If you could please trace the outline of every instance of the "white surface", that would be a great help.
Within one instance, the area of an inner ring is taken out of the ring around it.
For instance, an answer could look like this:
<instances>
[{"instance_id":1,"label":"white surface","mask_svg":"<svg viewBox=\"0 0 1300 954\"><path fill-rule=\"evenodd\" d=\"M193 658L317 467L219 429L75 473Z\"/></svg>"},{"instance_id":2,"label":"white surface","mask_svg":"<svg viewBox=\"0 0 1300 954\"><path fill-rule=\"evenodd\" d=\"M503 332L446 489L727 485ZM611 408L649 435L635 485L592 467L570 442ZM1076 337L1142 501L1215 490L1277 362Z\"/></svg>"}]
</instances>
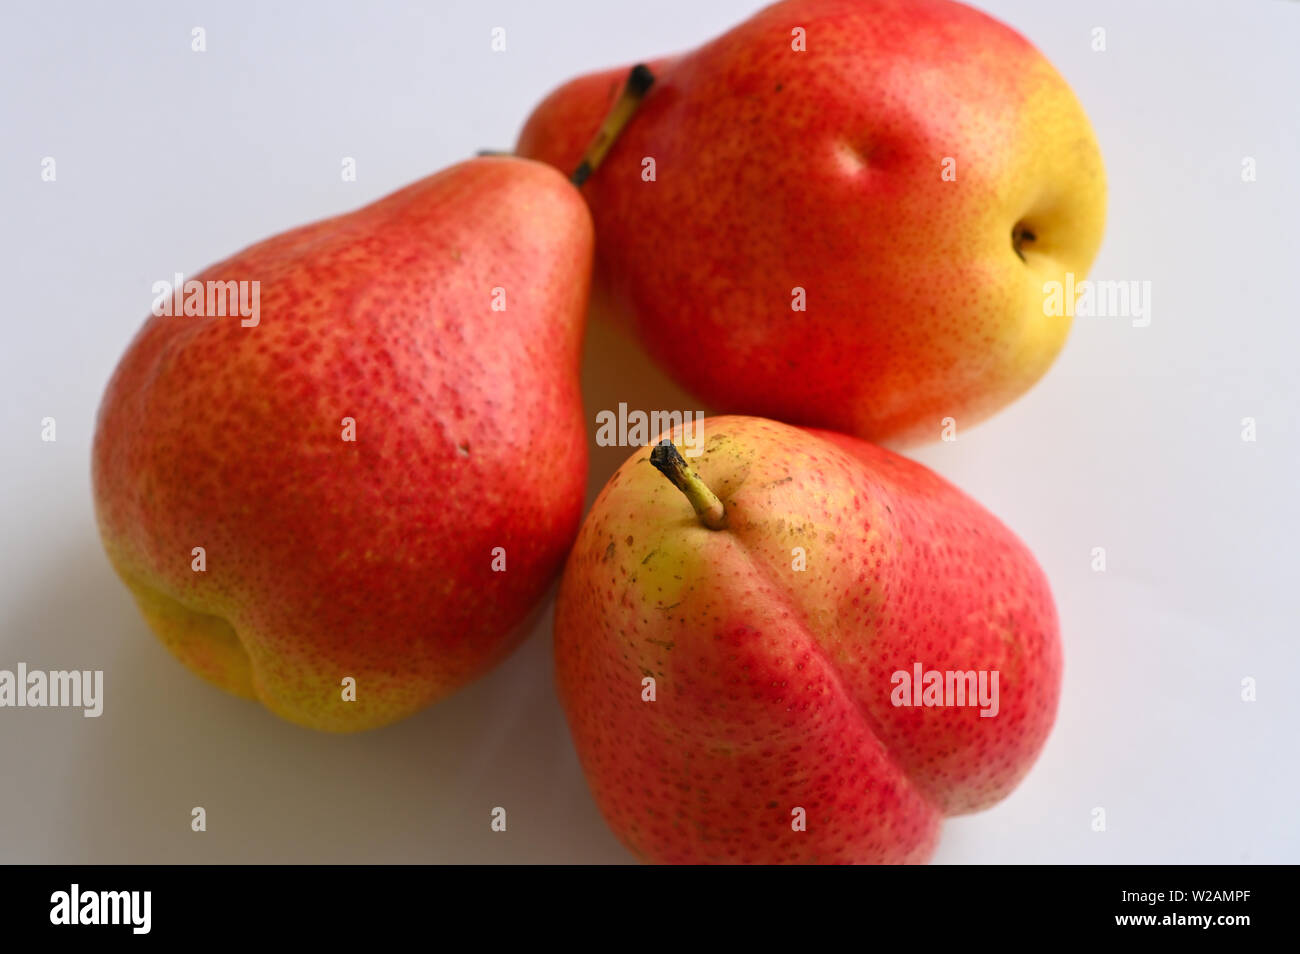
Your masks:
<instances>
[{"instance_id":1,"label":"white surface","mask_svg":"<svg viewBox=\"0 0 1300 954\"><path fill-rule=\"evenodd\" d=\"M502 667L453 699L393 728L335 738L295 728L197 681L153 639L103 557L92 520L88 473L93 417L106 378L149 308L153 280L195 271L260 237L360 205L484 147L509 148L532 104L569 75L698 45L757 8L752 1L266 4L6 4L0 29L3 334L0 356L0 667L104 669L107 701L97 721L72 710L0 710L0 861L630 861L593 808L553 693L548 623ZM1040 760L1018 791L991 812L947 822L936 861L1300 861L1295 792L1300 783L1296 558L1300 325L1295 312L1300 4L1272 0L1074 3L1002 0L980 4L1033 39L1073 85L1095 121L1112 189L1107 236L1092 278L1152 281L1152 324L1079 319L1058 365L1024 400L958 440L914 452L1000 515L1036 552L1052 581L1062 620L1067 668L1058 723ZM509 832L489 832L489 811L508 807ZM340 182L341 157L357 158L359 181ZM193 805L207 808L208 832L189 831ZM1242 677L1258 679L1258 702L1240 702ZM493 26L507 28L507 53L489 51ZM190 51L191 27L207 29L207 53ZM1092 547L1107 548L1108 572L1090 571ZM57 443L39 440L43 417L58 419ZM1258 442L1241 441L1241 418L1258 420ZM43 156L57 158L57 182L40 181ZM1240 181L1244 156L1257 159L1258 182ZM1094 26L1107 29L1107 52L1089 49ZM1091 831L1092 808L1106 809L1108 831Z\"/></svg>"}]
</instances>

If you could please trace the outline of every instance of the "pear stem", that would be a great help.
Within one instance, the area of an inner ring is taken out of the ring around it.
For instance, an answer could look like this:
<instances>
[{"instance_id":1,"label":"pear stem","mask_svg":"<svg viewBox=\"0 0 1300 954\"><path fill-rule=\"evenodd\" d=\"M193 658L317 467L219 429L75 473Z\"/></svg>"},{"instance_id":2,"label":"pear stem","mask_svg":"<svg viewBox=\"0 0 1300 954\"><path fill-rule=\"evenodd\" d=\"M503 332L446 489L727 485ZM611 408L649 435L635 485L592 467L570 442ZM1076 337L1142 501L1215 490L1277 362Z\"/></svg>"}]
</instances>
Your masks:
<instances>
[{"instance_id":1,"label":"pear stem","mask_svg":"<svg viewBox=\"0 0 1300 954\"><path fill-rule=\"evenodd\" d=\"M724 505L695 471L691 470L679 452L669 439L662 439L651 452L650 462L662 473L687 497L703 524L711 530L720 530L726 526L726 514Z\"/></svg>"},{"instance_id":2,"label":"pear stem","mask_svg":"<svg viewBox=\"0 0 1300 954\"><path fill-rule=\"evenodd\" d=\"M571 178L574 186L582 186L600 164L656 79L647 66L639 64L632 68L622 91L602 122L594 138L588 146Z\"/></svg>"}]
</instances>

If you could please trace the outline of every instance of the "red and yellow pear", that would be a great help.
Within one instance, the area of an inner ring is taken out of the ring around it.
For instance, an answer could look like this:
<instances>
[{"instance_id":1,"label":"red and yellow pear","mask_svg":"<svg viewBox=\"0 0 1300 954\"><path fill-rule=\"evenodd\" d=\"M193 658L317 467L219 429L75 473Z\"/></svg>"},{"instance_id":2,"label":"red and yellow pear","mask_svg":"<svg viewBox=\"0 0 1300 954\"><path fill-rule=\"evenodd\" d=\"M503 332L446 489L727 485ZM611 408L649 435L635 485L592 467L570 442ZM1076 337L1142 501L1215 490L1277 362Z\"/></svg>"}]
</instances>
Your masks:
<instances>
[{"instance_id":1,"label":"red and yellow pear","mask_svg":"<svg viewBox=\"0 0 1300 954\"><path fill-rule=\"evenodd\" d=\"M254 288L259 312L251 321L223 308L202 315L156 314L146 321L115 371L102 401L92 455L95 503L104 546L152 629L183 663L207 680L305 726L341 732L375 727L405 717L477 677L511 649L563 562L580 520L586 477L586 442L577 377L592 254L592 225L581 197L566 179L545 165L517 158L479 158L449 168L353 213L301 227L258 243L194 277L198 289Z\"/></svg>"},{"instance_id":2,"label":"red and yellow pear","mask_svg":"<svg viewBox=\"0 0 1300 954\"><path fill-rule=\"evenodd\" d=\"M1063 346L1071 320L1045 307L1046 289L1084 278L1102 241L1106 194L1102 158L1084 110L1060 74L1025 38L991 17L951 0L783 0L693 52L649 62L655 80L636 112L616 110L602 133L607 158L583 186L597 227L596 292L601 308L632 327L650 353L703 402L713 408L843 431L880 443L903 445L936 439L947 416L968 427L1018 397L1042 376ZM517 150L571 172L621 93L627 68L574 79L548 96L527 119Z\"/></svg>"},{"instance_id":3,"label":"red and yellow pear","mask_svg":"<svg viewBox=\"0 0 1300 954\"><path fill-rule=\"evenodd\" d=\"M617 835L643 860L673 863L920 862L930 857L943 817L977 811L1003 799L1029 770L1054 721L1062 672L1057 617L1046 578L1025 546L989 512L924 466L856 438L746 417L717 417L685 443L680 427L655 449L641 448L609 480L583 524L563 577L553 633L560 695L594 799ZM688 463L672 442L703 449Z\"/></svg>"}]
</instances>

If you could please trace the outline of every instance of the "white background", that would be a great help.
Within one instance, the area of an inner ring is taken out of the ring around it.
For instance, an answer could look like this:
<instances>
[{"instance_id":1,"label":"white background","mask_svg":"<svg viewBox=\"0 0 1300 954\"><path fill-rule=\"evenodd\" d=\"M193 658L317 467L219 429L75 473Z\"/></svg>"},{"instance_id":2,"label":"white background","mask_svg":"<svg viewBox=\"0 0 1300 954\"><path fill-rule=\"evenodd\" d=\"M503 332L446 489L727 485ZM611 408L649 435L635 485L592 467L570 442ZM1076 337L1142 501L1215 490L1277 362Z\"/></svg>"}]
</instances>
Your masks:
<instances>
[{"instance_id":1,"label":"white background","mask_svg":"<svg viewBox=\"0 0 1300 954\"><path fill-rule=\"evenodd\" d=\"M299 729L190 676L150 634L102 554L92 518L88 460L94 413L110 371L150 307L152 282L197 270L270 233L353 208L486 147L509 148L532 104L569 75L697 46L757 9L743 0L262 4L258 3L6 3L0 33L0 265L4 296L0 358L0 668L105 669L106 711L97 721L72 710L0 709L0 861L249 861L630 861L588 796L553 690L548 620L503 667L448 701L387 730L340 738ZM1092 278L1152 282L1152 323L1079 319L1054 370L1020 402L957 440L912 452L983 502L1027 541L1051 577L1061 616L1067 668L1058 723L1038 763L1016 793L990 812L946 822L936 861L1298 862L1297 531L1297 213L1300 203L1300 4L1278 0L1083 3L999 0L980 5L1030 37L1064 73L1094 119L1111 190L1106 239ZM586 376L593 407L693 408L649 370L593 364ZM628 361L626 346L593 329L593 350ZM506 806L510 830L490 833L489 812ZM341 182L341 157L356 157L359 181ZM508 52L490 52L492 27L506 27ZM207 29L207 53L190 51L191 27ZM208 832L189 830L194 805L207 808ZM40 441L40 420L57 418L57 443ZM601 482L626 451L594 460ZM1258 702L1241 702L1242 678L1258 680ZM56 157L57 182L41 182L42 157ZM1094 546L1107 548L1108 571L1091 572ZM1257 419L1258 441L1242 442L1242 418ZM1258 182L1241 181L1245 156L1257 160ZM1090 49L1095 26L1106 28L1106 52ZM1106 809L1107 831L1090 828L1095 807Z\"/></svg>"}]
</instances>

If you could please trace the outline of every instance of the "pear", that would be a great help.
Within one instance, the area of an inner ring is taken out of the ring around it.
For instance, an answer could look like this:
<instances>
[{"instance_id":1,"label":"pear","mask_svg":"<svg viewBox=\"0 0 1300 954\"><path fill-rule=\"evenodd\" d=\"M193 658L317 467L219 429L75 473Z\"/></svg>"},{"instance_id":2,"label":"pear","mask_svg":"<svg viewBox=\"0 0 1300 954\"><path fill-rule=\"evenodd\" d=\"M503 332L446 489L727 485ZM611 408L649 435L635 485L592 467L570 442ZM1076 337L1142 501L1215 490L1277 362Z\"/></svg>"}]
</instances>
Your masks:
<instances>
[{"instance_id":1,"label":"pear","mask_svg":"<svg viewBox=\"0 0 1300 954\"><path fill-rule=\"evenodd\" d=\"M634 331L654 358L708 407L837 430L896 447L936 440L949 417L965 429L1017 398L1043 375L1065 342L1074 308L1060 294L1084 278L1099 248L1106 213L1102 157L1085 112L1058 71L1020 34L982 13L948 0L785 0L692 52L647 63L655 82L632 114L620 69L580 77L550 94L527 120L517 152L581 174L584 147L597 134L606 158L584 184L597 232L595 297L601 312Z\"/></svg>"},{"instance_id":2,"label":"pear","mask_svg":"<svg viewBox=\"0 0 1300 954\"><path fill-rule=\"evenodd\" d=\"M564 177L543 164L515 158L481 158L458 164L357 211L292 230L249 247L160 299L113 374L100 408L92 456L97 519L108 555L158 637L186 666L205 679L304 726L341 732L375 727L403 718L466 684L507 654L559 570L577 529L584 500L587 454L578 379L594 235L582 197Z\"/></svg>"},{"instance_id":3,"label":"pear","mask_svg":"<svg viewBox=\"0 0 1300 954\"><path fill-rule=\"evenodd\" d=\"M559 691L584 771L599 807L616 834L643 860L670 863L889 863L925 861L933 850L942 817L981 810L1006 796L1031 767L1054 721L1062 671L1057 617L1046 578L1027 548L991 514L926 467L856 438L749 417L715 417L686 443L679 427L652 449L641 448L609 479L583 524L565 571L556 608L554 643ZM675 445L702 448L689 462Z\"/></svg>"}]
</instances>

